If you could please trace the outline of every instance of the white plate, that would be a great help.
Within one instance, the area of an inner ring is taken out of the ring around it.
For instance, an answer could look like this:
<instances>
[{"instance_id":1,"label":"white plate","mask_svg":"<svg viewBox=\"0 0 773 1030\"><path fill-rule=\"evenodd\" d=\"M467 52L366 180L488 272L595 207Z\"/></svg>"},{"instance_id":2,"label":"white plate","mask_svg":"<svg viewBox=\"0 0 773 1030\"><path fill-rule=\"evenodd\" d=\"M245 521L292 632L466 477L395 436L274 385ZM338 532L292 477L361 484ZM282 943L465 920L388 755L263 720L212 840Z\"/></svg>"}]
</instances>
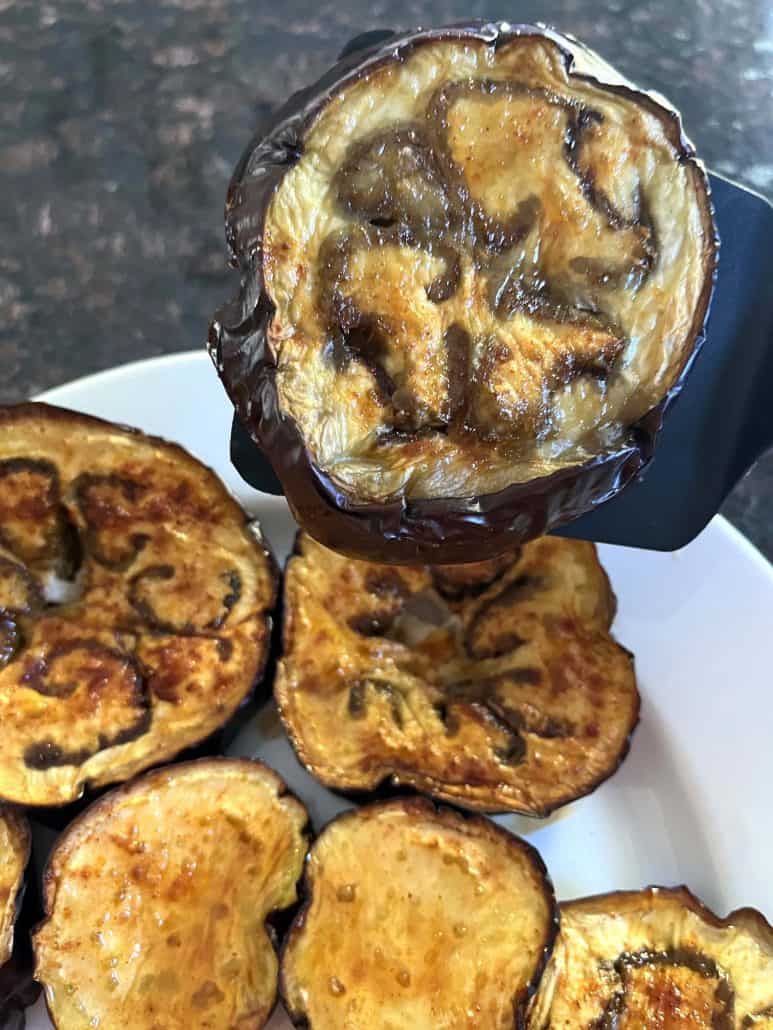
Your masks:
<instances>
[{"instance_id":1,"label":"white plate","mask_svg":"<svg viewBox=\"0 0 773 1030\"><path fill-rule=\"evenodd\" d=\"M773 823L770 804L773 785L773 681L771 670L773 567L723 519L717 517L697 540L680 552L666 555L605 546L599 549L620 601L615 633L636 655L643 706L631 753L617 774L594 793L543 822L508 816L499 821L525 836L541 850L560 897L645 885L686 883L720 914L747 903L773 915ZM205 353L195 352L132 364L51 390L41 399L133 425L181 443L218 472L250 512L258 516L279 559L284 559L295 531L284 500L251 492L231 468L228 454L231 408ZM260 756L276 768L309 808L316 828L345 805L302 770L283 736L271 736L271 719L264 716L238 736L232 752ZM46 1030L51 1026L40 1001L28 1019L29 1030ZM269 1024L276 1030L290 1025L279 1011Z\"/></svg>"}]
</instances>

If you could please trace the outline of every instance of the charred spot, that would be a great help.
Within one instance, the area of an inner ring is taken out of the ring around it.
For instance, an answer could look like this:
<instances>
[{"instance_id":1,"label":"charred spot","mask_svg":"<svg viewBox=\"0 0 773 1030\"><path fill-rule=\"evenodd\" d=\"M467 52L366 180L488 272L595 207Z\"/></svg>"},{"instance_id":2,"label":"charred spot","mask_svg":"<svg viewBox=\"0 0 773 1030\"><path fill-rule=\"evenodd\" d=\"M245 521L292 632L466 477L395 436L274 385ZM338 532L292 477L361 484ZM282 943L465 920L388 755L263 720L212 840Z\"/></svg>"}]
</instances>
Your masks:
<instances>
[{"instance_id":1,"label":"charred spot","mask_svg":"<svg viewBox=\"0 0 773 1030\"><path fill-rule=\"evenodd\" d=\"M402 125L353 144L332 182L340 205L346 210L380 227L390 227L398 223L416 228L435 229L447 226L452 218L450 197L430 140L418 125Z\"/></svg>"},{"instance_id":2,"label":"charred spot","mask_svg":"<svg viewBox=\"0 0 773 1030\"><path fill-rule=\"evenodd\" d=\"M473 657L480 660L501 658L527 643L516 631L505 631L494 635L488 640L476 641L475 634L479 628L477 618L468 632L466 643L468 653Z\"/></svg>"},{"instance_id":3,"label":"charred spot","mask_svg":"<svg viewBox=\"0 0 773 1030\"><path fill-rule=\"evenodd\" d=\"M349 359L358 361L372 374L378 395L384 403L390 403L396 390L395 384L384 365L389 353L388 339L376 322L363 319L359 324L344 332L342 339L342 349Z\"/></svg>"},{"instance_id":4,"label":"charred spot","mask_svg":"<svg viewBox=\"0 0 773 1030\"><path fill-rule=\"evenodd\" d=\"M347 705L347 712L352 719L359 720L367 717L368 705L368 692L372 691L388 700L392 720L397 727L402 729L404 725L403 700L401 693L387 681L373 678L368 678L355 683L350 687Z\"/></svg>"},{"instance_id":5,"label":"charred spot","mask_svg":"<svg viewBox=\"0 0 773 1030\"><path fill-rule=\"evenodd\" d=\"M217 615L200 626L190 620L178 621L166 614L162 614L158 609L159 601L164 604L164 598L153 598L153 584L171 583L177 576L177 571L173 565L165 563L148 566L133 575L129 581L127 593L128 599L133 608L146 624L156 632L184 636L192 636L205 631L217 631L223 626L231 610L241 596L241 578L236 570L229 570L221 574L220 578L224 585L225 592L220 602L220 610ZM174 609L177 598L173 597L165 603Z\"/></svg>"},{"instance_id":6,"label":"charred spot","mask_svg":"<svg viewBox=\"0 0 773 1030\"><path fill-rule=\"evenodd\" d=\"M643 949L634 953L624 952L613 962L613 969L620 982L620 986L610 997L601 1016L590 1025L589 1030L616 1030L625 1014L630 977L633 971L647 967L657 968L686 969L708 981L715 980L716 984L713 993L713 1000L716 1006L712 1018L712 1030L732 1030L735 1025L734 1011L735 995L731 984L712 958L700 952L684 947L658 951Z\"/></svg>"},{"instance_id":7,"label":"charred spot","mask_svg":"<svg viewBox=\"0 0 773 1030\"><path fill-rule=\"evenodd\" d=\"M45 739L28 746L24 752L24 762L27 767L34 770L43 771L60 766L78 766L87 760L93 752L89 749L67 750L62 747L51 739Z\"/></svg>"},{"instance_id":8,"label":"charred spot","mask_svg":"<svg viewBox=\"0 0 773 1030\"><path fill-rule=\"evenodd\" d=\"M504 575L504 573L518 561L519 551L481 562L470 564L438 566L432 567L431 572L434 585L441 595L450 600L465 598L473 598L481 594Z\"/></svg>"},{"instance_id":9,"label":"charred spot","mask_svg":"<svg viewBox=\"0 0 773 1030\"><path fill-rule=\"evenodd\" d=\"M525 759L527 755L527 744L521 735L517 733L512 733L506 745L494 748L495 756L504 764L514 766L522 763Z\"/></svg>"},{"instance_id":10,"label":"charred spot","mask_svg":"<svg viewBox=\"0 0 773 1030\"><path fill-rule=\"evenodd\" d=\"M51 570L64 579L71 579L80 567L81 553L78 535L67 510L61 502L61 486L59 472L52 462L37 459L14 458L0 461L0 542L32 568Z\"/></svg>"},{"instance_id":11,"label":"charred spot","mask_svg":"<svg viewBox=\"0 0 773 1030\"><path fill-rule=\"evenodd\" d=\"M94 639L82 638L53 647L44 657L29 662L21 678L23 685L45 696L55 698L70 698L80 687L92 693L98 693L108 677L110 669L118 669L127 674L136 687L142 680L137 664L131 656L106 646ZM75 667L62 675L59 669L68 665ZM68 658L73 660L67 663Z\"/></svg>"},{"instance_id":12,"label":"charred spot","mask_svg":"<svg viewBox=\"0 0 773 1030\"><path fill-rule=\"evenodd\" d=\"M543 671L538 667L530 667L526 666L509 670L503 674L503 679L510 683L523 685L540 686L544 681Z\"/></svg>"},{"instance_id":13,"label":"charred spot","mask_svg":"<svg viewBox=\"0 0 773 1030\"><path fill-rule=\"evenodd\" d=\"M54 767L79 765L98 752L130 742L145 734L151 725L152 712L146 683L136 659L91 640L76 640L54 649L49 656L32 664L22 678L23 685L63 705L60 710L51 709L48 723L55 727L61 741L50 735L27 746L24 753L24 761L28 768L43 770ZM70 658L75 668L69 668L57 679L58 665Z\"/></svg>"},{"instance_id":14,"label":"charred spot","mask_svg":"<svg viewBox=\"0 0 773 1030\"><path fill-rule=\"evenodd\" d=\"M22 565L0 555L0 615L31 615L40 611L44 605L44 596L39 583Z\"/></svg>"},{"instance_id":15,"label":"charred spot","mask_svg":"<svg viewBox=\"0 0 773 1030\"><path fill-rule=\"evenodd\" d=\"M234 606L240 599L242 592L241 576L234 568L225 573L223 577L228 589L228 593L223 597L222 604L223 609L222 613L206 625L206 629L220 629Z\"/></svg>"},{"instance_id":16,"label":"charred spot","mask_svg":"<svg viewBox=\"0 0 773 1030\"><path fill-rule=\"evenodd\" d=\"M216 641L217 652L220 660L225 663L231 659L234 649L233 642L229 639L220 637Z\"/></svg>"},{"instance_id":17,"label":"charred spot","mask_svg":"<svg viewBox=\"0 0 773 1030\"><path fill-rule=\"evenodd\" d=\"M25 748L23 759L27 768L39 771L45 771L52 768L67 766L79 766L101 750L127 743L143 735L150 726L151 718L149 712L139 717L135 725L119 731L112 735L101 733L96 746L71 749L65 748L50 738L47 738L29 745Z\"/></svg>"},{"instance_id":18,"label":"charred spot","mask_svg":"<svg viewBox=\"0 0 773 1030\"><path fill-rule=\"evenodd\" d=\"M563 739L574 735L574 726L568 719L546 715L530 705L522 707L494 698L487 702L488 706L501 722L505 723L512 731L520 733L527 733L546 739Z\"/></svg>"},{"instance_id":19,"label":"charred spot","mask_svg":"<svg viewBox=\"0 0 773 1030\"><path fill-rule=\"evenodd\" d=\"M364 613L352 616L347 621L347 625L353 630L364 637L385 636L391 627L395 617L391 614L374 612L376 613Z\"/></svg>"},{"instance_id":20,"label":"charred spot","mask_svg":"<svg viewBox=\"0 0 773 1030\"><path fill-rule=\"evenodd\" d=\"M34 488L30 491L24 491L28 496L27 504L31 507L24 513L33 516L44 516L48 510L58 503L61 493L59 472L53 463L46 460L17 457L0 461L0 482L19 476L25 476L38 481L40 489Z\"/></svg>"},{"instance_id":21,"label":"charred spot","mask_svg":"<svg viewBox=\"0 0 773 1030\"><path fill-rule=\"evenodd\" d=\"M448 416L450 425L457 430L463 428L468 419L468 384L470 379L472 339L465 328L455 323L445 333L445 342L447 354L448 404Z\"/></svg>"},{"instance_id":22,"label":"charred spot","mask_svg":"<svg viewBox=\"0 0 773 1030\"><path fill-rule=\"evenodd\" d=\"M130 531L131 522L138 518L138 505L145 491L143 485L128 477L112 473L101 474L83 473L73 483L72 488L76 503L86 524L84 539L85 548L97 562L116 571L124 571L133 563L150 539L146 533Z\"/></svg>"}]
</instances>

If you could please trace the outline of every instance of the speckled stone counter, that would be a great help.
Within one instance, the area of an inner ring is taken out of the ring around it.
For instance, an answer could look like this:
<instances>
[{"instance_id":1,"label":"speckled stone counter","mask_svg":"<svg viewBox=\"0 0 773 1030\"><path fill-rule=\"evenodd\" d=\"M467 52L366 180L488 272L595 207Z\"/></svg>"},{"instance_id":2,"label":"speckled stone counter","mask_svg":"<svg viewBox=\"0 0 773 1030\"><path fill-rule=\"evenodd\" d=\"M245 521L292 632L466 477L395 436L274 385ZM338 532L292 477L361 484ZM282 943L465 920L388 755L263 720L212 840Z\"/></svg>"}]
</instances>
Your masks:
<instances>
[{"instance_id":1,"label":"speckled stone counter","mask_svg":"<svg viewBox=\"0 0 773 1030\"><path fill-rule=\"evenodd\" d=\"M582 38L634 80L665 93L683 112L686 128L708 165L773 198L773 0L605 0L522 1L510 4L445 0L282 0L0 0L0 402L13 401L73 378L126 361L202 345L211 313L236 285L225 259L221 214L228 176L246 141L280 100L321 73L349 37L365 28L440 23L472 16L546 21ZM725 510L732 520L773 559L773 455L768 455L736 490Z\"/></svg>"}]
</instances>

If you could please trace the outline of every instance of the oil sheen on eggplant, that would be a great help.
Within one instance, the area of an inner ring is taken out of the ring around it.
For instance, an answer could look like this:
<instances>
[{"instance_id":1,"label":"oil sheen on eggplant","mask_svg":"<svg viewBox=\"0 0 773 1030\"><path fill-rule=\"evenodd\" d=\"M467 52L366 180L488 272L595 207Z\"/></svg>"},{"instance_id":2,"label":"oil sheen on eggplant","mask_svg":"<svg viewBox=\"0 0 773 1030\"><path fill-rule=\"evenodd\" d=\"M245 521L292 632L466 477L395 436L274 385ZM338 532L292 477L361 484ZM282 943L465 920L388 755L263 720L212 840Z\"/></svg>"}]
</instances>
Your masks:
<instances>
[{"instance_id":1,"label":"oil sheen on eggplant","mask_svg":"<svg viewBox=\"0 0 773 1030\"><path fill-rule=\"evenodd\" d=\"M6 806L0 805L0 968L10 959L13 946L14 929L20 892L22 888L30 847L29 831L26 820L20 813Z\"/></svg>"},{"instance_id":2,"label":"oil sheen on eggplant","mask_svg":"<svg viewBox=\"0 0 773 1030\"><path fill-rule=\"evenodd\" d=\"M703 906L685 887L672 889L652 888L637 892L619 892L561 904L561 932L531 1010L528 1030L766 1030L773 1028L773 929L758 911L742 908L721 920Z\"/></svg>"},{"instance_id":3,"label":"oil sheen on eggplant","mask_svg":"<svg viewBox=\"0 0 773 1030\"><path fill-rule=\"evenodd\" d=\"M47 1004L57 1030L124 1027L172 1030L259 1030L268 1018L276 998L278 962L267 917L294 903L308 843L305 833L307 813L275 773L259 762L212 759L166 767L109 793L70 826L53 851L44 878L45 920L35 933L36 977L43 985Z\"/></svg>"},{"instance_id":4,"label":"oil sheen on eggplant","mask_svg":"<svg viewBox=\"0 0 773 1030\"><path fill-rule=\"evenodd\" d=\"M306 901L293 926L282 957L281 992L294 1023L312 1030L390 1030L394 1028L508 1030L523 1025L524 1012L549 954L557 927L553 890L538 854L528 844L481 817L468 817L417 798L373 805L346 813L328 825L311 849L305 876Z\"/></svg>"},{"instance_id":5,"label":"oil sheen on eggplant","mask_svg":"<svg viewBox=\"0 0 773 1030\"><path fill-rule=\"evenodd\" d=\"M250 148L234 176L227 207L229 240L242 272L242 296L215 319L211 339L214 358L244 423L273 462L297 517L322 542L350 553L402 562L485 558L578 514L616 491L647 461L665 407L701 339L714 277L716 242L706 179L672 109L629 86L596 56L552 32L534 28L480 25L401 36L328 77L285 110L273 132Z\"/></svg>"},{"instance_id":6,"label":"oil sheen on eggplant","mask_svg":"<svg viewBox=\"0 0 773 1030\"><path fill-rule=\"evenodd\" d=\"M214 474L179 447L126 428L44 405L27 404L0 410L0 798L28 805L59 805L78 798L87 784L96 786L124 780L211 735L235 711L261 675L270 645L270 612L275 601L277 575L273 560L244 514Z\"/></svg>"},{"instance_id":7,"label":"oil sheen on eggplant","mask_svg":"<svg viewBox=\"0 0 773 1030\"><path fill-rule=\"evenodd\" d=\"M591 791L615 771L624 757L638 717L639 698L631 655L609 635L616 600L592 544L549 537L527 543L519 553L482 563L460 566L396 566L349 560L302 534L285 573L283 651L274 691L285 728L302 762L326 786L345 791L371 791L387 779L473 809L542 815Z\"/></svg>"}]
</instances>

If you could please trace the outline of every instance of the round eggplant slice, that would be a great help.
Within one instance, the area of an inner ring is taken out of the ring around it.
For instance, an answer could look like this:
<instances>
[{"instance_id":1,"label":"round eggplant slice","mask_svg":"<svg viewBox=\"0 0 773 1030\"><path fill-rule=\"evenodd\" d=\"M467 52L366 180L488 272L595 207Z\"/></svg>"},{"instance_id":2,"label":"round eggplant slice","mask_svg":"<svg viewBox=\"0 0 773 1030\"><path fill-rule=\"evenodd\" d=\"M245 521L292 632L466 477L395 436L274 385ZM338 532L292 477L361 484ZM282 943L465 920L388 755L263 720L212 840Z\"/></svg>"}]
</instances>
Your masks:
<instances>
[{"instance_id":1,"label":"round eggplant slice","mask_svg":"<svg viewBox=\"0 0 773 1030\"><path fill-rule=\"evenodd\" d=\"M210 759L167 767L107 794L76 820L57 843L44 876L45 919L35 933L36 977L43 985L49 1010L57 1030L80 1030L91 1026L178 1030L257 1030L265 1024L276 1000L278 961L266 918L294 903L307 847L305 810L275 773L259 762Z\"/></svg>"},{"instance_id":2,"label":"round eggplant slice","mask_svg":"<svg viewBox=\"0 0 773 1030\"><path fill-rule=\"evenodd\" d=\"M478 23L403 35L344 60L315 86L287 102L267 136L252 142L234 173L226 204L227 237L242 278L241 294L215 316L210 333L210 351L242 423L272 462L299 523L321 542L356 557L395 562L461 562L490 558L577 516L621 490L648 462L667 407L679 389L702 339L715 275L717 243L707 179L667 102L636 89L580 44L542 27Z\"/></svg>"},{"instance_id":3,"label":"round eggplant slice","mask_svg":"<svg viewBox=\"0 0 773 1030\"><path fill-rule=\"evenodd\" d=\"M615 611L615 599L592 544L549 537L527 543L515 556L464 566L392 566L349 560L302 534L286 571L284 605L284 651L274 689L282 719L301 761L324 785L344 791L373 791L385 778L473 809L542 815L585 794L614 772L625 755L638 717L639 699L631 655L615 642L608 631Z\"/></svg>"},{"instance_id":4,"label":"round eggplant slice","mask_svg":"<svg viewBox=\"0 0 773 1030\"><path fill-rule=\"evenodd\" d=\"M530 1030L727 1030L768 1029L773 1028L773 929L755 909L740 909L721 920L703 906L685 887L614 893L561 904L561 932L534 1002L528 1023Z\"/></svg>"},{"instance_id":5,"label":"round eggplant slice","mask_svg":"<svg viewBox=\"0 0 773 1030\"><path fill-rule=\"evenodd\" d=\"M401 799L348 812L328 825L310 850L305 877L307 899L292 928L282 957L281 992L294 1023L316 1030L378 1030L398 1027L497 1030L523 1025L524 1012L549 955L557 928L553 889L541 860L534 848L485 819L436 808L425 799Z\"/></svg>"},{"instance_id":6,"label":"round eggplant slice","mask_svg":"<svg viewBox=\"0 0 773 1030\"><path fill-rule=\"evenodd\" d=\"M208 737L228 719L261 676L270 646L270 612L274 606L278 577L274 562L254 527L214 474L180 447L129 429L46 405L26 404L0 410L0 798L28 805L61 805L77 799L86 787L122 781Z\"/></svg>"},{"instance_id":7,"label":"round eggplant slice","mask_svg":"<svg viewBox=\"0 0 773 1030\"><path fill-rule=\"evenodd\" d=\"M22 815L5 806L0 806L0 968L10 959L13 947L14 927L30 849L30 839L27 823Z\"/></svg>"}]
</instances>

